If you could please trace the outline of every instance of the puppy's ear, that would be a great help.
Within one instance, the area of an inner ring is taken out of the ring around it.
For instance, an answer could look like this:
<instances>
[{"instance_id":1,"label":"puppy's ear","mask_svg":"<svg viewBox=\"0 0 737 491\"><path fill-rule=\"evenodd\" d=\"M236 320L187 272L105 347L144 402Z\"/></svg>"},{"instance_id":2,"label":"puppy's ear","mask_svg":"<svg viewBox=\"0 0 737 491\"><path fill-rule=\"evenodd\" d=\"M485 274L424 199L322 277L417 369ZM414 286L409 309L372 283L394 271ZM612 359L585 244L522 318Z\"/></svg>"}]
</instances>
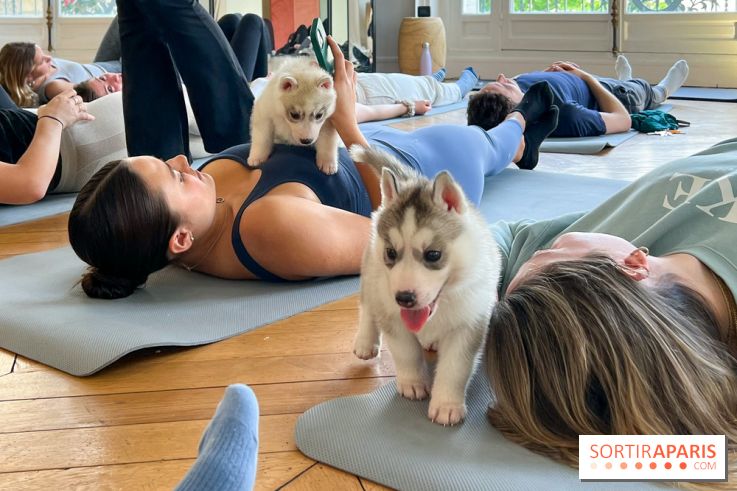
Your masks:
<instances>
[{"instance_id":1,"label":"puppy's ear","mask_svg":"<svg viewBox=\"0 0 737 491\"><path fill-rule=\"evenodd\" d=\"M397 179L394 173L386 167L383 166L381 176L381 184L380 184L382 200L382 205L388 205L396 198L398 191Z\"/></svg>"},{"instance_id":2,"label":"puppy's ear","mask_svg":"<svg viewBox=\"0 0 737 491\"><path fill-rule=\"evenodd\" d=\"M329 90L333 88L333 81L332 77L328 76L323 76L318 82L318 87Z\"/></svg>"},{"instance_id":3,"label":"puppy's ear","mask_svg":"<svg viewBox=\"0 0 737 491\"><path fill-rule=\"evenodd\" d=\"M450 173L446 171L441 171L435 178L433 184L433 201L439 206L449 211L452 210L459 214L465 213L467 205L465 196L459 185L455 182Z\"/></svg>"},{"instance_id":4,"label":"puppy's ear","mask_svg":"<svg viewBox=\"0 0 737 491\"><path fill-rule=\"evenodd\" d=\"M288 75L285 75L280 78L279 86L281 90L287 92L295 89L299 86L298 82L295 78Z\"/></svg>"}]
</instances>

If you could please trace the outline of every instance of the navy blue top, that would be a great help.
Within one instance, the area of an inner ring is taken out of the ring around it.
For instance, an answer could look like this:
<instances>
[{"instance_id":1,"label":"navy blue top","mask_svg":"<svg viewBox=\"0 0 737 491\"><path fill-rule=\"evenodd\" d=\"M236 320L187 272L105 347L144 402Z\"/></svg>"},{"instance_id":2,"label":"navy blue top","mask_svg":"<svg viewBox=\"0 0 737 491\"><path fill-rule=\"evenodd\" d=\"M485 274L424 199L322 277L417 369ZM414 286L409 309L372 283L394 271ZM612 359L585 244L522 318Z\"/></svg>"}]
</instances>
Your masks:
<instances>
[{"instance_id":1,"label":"navy blue top","mask_svg":"<svg viewBox=\"0 0 737 491\"><path fill-rule=\"evenodd\" d=\"M585 81L574 75L563 72L532 72L519 75L515 79L522 91L527 91L532 84L542 81L548 81L554 93L554 104L558 105L560 111L558 126L551 136L556 137L574 137L597 136L606 134L606 127L600 113L600 109L594 96Z\"/></svg>"},{"instance_id":2,"label":"navy blue top","mask_svg":"<svg viewBox=\"0 0 737 491\"><path fill-rule=\"evenodd\" d=\"M286 281L265 269L252 258L246 249L240 234L240 221L244 212L249 205L266 194L275 187L285 183L292 182L304 184L313 191L322 204L369 217L372 209L367 191L354 163L345 149L340 148L338 173L332 175L323 174L316 166L316 156L314 148L283 145L275 145L272 155L259 168L262 173L251 193L247 196L236 216L231 231L232 244L235 252L244 267L262 280L277 281ZM214 160L227 159L236 161L248 168L254 168L246 164L251 144L244 144L230 148L211 158L199 169L201 170Z\"/></svg>"}]
</instances>

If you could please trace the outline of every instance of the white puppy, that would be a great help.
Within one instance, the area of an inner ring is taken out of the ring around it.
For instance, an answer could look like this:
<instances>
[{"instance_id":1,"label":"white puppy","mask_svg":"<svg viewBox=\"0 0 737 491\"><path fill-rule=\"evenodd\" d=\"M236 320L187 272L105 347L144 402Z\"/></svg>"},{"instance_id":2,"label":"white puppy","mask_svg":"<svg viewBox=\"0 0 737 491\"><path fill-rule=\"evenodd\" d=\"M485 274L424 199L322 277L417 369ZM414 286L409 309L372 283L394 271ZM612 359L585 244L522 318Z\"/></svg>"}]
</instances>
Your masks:
<instances>
[{"instance_id":1,"label":"white puppy","mask_svg":"<svg viewBox=\"0 0 737 491\"><path fill-rule=\"evenodd\" d=\"M249 165L257 166L263 163L272 153L274 143L282 143L296 145L314 145L316 149L316 158L318 169L327 174L335 174L338 169L338 134L329 119L335 109L336 94L331 76L317 65L315 61L307 57L299 56L285 61L274 74L261 95L255 102L251 120L251 145L248 161Z\"/></svg>"},{"instance_id":2,"label":"white puppy","mask_svg":"<svg viewBox=\"0 0 737 491\"><path fill-rule=\"evenodd\" d=\"M382 203L372 217L372 235L364 254L361 272L360 317L354 352L360 359L369 359L379 355L382 333L396 365L398 393L410 399L424 399L431 392L428 416L434 422L445 425L459 423L466 415L465 391L486 337L491 311L497 300L497 289L500 273L500 254L488 226L448 172L441 172L431 181L409 170L383 151L352 146L351 153L353 159L382 169L381 186ZM422 348L437 350L437 364L432 388Z\"/></svg>"}]
</instances>

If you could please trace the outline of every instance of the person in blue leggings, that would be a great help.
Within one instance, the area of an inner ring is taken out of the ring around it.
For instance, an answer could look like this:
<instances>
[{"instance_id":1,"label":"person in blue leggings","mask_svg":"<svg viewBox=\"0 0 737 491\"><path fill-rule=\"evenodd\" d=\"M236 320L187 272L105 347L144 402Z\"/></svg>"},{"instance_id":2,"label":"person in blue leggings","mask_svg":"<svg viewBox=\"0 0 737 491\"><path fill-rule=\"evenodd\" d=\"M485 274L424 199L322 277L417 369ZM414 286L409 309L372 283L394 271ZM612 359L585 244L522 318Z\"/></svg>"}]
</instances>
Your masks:
<instances>
[{"instance_id":1,"label":"person in blue leggings","mask_svg":"<svg viewBox=\"0 0 737 491\"><path fill-rule=\"evenodd\" d=\"M219 26L197 3L189 0L117 0L125 78L123 105L129 158L108 163L93 176L79 193L69 220L70 243L79 257L91 266L80 283L89 296L101 298L127 297L146 282L148 275L171 263L221 278L289 281L359 273L362 252L369 236L371 211L381 203L377 174L366 165L353 162L344 148L339 153L339 172L328 177L316 168L313 147L277 145L269 159L257 169L247 166L249 123L254 99L242 70ZM518 155L524 131L544 128L548 133L555 127L557 115L548 84L533 87L506 121L488 132L475 127L441 125L405 133L380 127L363 136L355 118L355 73L334 42L329 40L337 64L334 79L338 102L332 120L347 148L354 144L381 146L431 178L440 170L449 170L475 204L480 200L485 176L497 174ZM191 103L207 151L217 153L198 171L190 167L187 157L187 122L177 70L188 87Z\"/></svg>"}]
</instances>

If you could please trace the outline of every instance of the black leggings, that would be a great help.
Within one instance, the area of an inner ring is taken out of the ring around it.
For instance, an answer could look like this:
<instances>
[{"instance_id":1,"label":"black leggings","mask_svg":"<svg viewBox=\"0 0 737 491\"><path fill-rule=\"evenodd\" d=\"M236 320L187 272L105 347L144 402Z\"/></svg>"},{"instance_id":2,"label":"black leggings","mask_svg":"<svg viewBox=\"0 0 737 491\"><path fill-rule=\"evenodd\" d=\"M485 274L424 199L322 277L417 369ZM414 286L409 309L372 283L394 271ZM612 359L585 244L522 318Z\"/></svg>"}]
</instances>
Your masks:
<instances>
[{"instance_id":1,"label":"black leggings","mask_svg":"<svg viewBox=\"0 0 737 491\"><path fill-rule=\"evenodd\" d=\"M181 154L189 155L187 115L180 82L187 86L190 101L207 152L216 153L235 145L250 141L249 123L254 99L243 71L220 27L196 0L117 0L124 80L123 89L123 104L128 155L152 155L166 159Z\"/></svg>"},{"instance_id":2,"label":"black leggings","mask_svg":"<svg viewBox=\"0 0 737 491\"><path fill-rule=\"evenodd\" d=\"M257 78L265 77L268 73L268 57L273 45L267 24L262 18L254 14L245 14L231 13L223 16L217 22L228 40L235 55L239 62L246 77L249 82Z\"/></svg>"}]
</instances>

